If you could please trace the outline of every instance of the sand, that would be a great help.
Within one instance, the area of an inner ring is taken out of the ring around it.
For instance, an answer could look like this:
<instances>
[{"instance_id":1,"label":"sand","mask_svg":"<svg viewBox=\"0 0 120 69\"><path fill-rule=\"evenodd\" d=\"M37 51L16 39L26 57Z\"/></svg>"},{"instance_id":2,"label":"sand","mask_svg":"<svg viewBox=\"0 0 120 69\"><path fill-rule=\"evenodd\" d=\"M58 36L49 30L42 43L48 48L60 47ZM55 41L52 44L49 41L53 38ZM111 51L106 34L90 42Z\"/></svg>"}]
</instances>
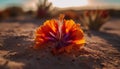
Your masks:
<instances>
[{"instance_id":1,"label":"sand","mask_svg":"<svg viewBox=\"0 0 120 69\"><path fill-rule=\"evenodd\" d=\"M41 19L40 20L30 19L24 19L22 20L8 20L0 22L0 69L120 69L120 20L118 19L112 19L109 21L102 27L101 32L95 31L93 31L85 32L86 43L82 50L78 51L80 52L75 52L67 54L67 53L56 55L52 55L49 49L35 50L31 48L34 46L34 35L35 29L45 20Z\"/></svg>"}]
</instances>

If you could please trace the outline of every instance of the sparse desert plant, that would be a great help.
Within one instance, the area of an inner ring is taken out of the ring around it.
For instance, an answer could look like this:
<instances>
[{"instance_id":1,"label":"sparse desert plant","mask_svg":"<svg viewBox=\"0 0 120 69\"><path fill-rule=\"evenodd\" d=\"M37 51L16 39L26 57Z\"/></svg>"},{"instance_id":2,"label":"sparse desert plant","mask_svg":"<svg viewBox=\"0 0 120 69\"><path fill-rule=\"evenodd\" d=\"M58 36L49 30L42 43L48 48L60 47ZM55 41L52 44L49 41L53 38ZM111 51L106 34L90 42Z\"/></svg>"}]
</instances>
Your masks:
<instances>
[{"instance_id":1,"label":"sparse desert plant","mask_svg":"<svg viewBox=\"0 0 120 69\"><path fill-rule=\"evenodd\" d=\"M35 11L31 10L30 10L26 12L25 13L25 14L31 16L35 15Z\"/></svg>"},{"instance_id":2,"label":"sparse desert plant","mask_svg":"<svg viewBox=\"0 0 120 69\"><path fill-rule=\"evenodd\" d=\"M50 2L47 1L49 0L39 0L38 8L37 13L37 17L40 18L47 17L51 16L51 10L50 10L52 6L52 3Z\"/></svg>"},{"instance_id":3,"label":"sparse desert plant","mask_svg":"<svg viewBox=\"0 0 120 69\"><path fill-rule=\"evenodd\" d=\"M65 19L79 19L78 14L73 10L70 10L62 12L65 14Z\"/></svg>"},{"instance_id":4,"label":"sparse desert plant","mask_svg":"<svg viewBox=\"0 0 120 69\"><path fill-rule=\"evenodd\" d=\"M0 22L2 19L2 11L0 11Z\"/></svg>"},{"instance_id":5,"label":"sparse desert plant","mask_svg":"<svg viewBox=\"0 0 120 69\"><path fill-rule=\"evenodd\" d=\"M8 18L9 17L8 12L9 11L4 10L2 11L0 11L0 21L1 21Z\"/></svg>"},{"instance_id":6,"label":"sparse desert plant","mask_svg":"<svg viewBox=\"0 0 120 69\"><path fill-rule=\"evenodd\" d=\"M88 11L84 11L82 15L80 17L80 21L83 26L85 29L85 30L89 30L87 29L91 30L95 30L99 31L103 24L107 23L106 22L109 18L109 14L107 10L90 10Z\"/></svg>"},{"instance_id":7,"label":"sparse desert plant","mask_svg":"<svg viewBox=\"0 0 120 69\"><path fill-rule=\"evenodd\" d=\"M13 6L14 7L9 7L4 10L7 11L10 18L11 17L16 17L22 15L24 12L22 8L21 7Z\"/></svg>"}]
</instances>

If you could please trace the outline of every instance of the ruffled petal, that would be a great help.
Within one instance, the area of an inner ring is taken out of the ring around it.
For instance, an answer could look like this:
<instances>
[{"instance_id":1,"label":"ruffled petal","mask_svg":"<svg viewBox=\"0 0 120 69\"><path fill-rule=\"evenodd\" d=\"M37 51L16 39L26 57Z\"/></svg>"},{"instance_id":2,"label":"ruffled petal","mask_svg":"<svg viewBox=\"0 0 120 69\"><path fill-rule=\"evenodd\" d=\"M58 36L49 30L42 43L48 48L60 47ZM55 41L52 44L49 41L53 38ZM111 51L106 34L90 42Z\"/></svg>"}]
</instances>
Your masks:
<instances>
[{"instance_id":1,"label":"ruffled petal","mask_svg":"<svg viewBox=\"0 0 120 69\"><path fill-rule=\"evenodd\" d=\"M48 20L41 26L36 30L35 37L36 37L35 40L35 44L37 44L33 47L36 49L43 47L47 47L45 46L50 45L54 48L53 49L52 51L55 53L58 53L65 52L69 53L73 48L78 49L84 45L85 43L84 34L81 28L80 29L80 25L75 23L73 20L66 20L62 19L64 18L64 15L61 15L59 18L59 20L53 20L55 19L49 20Z\"/></svg>"},{"instance_id":2,"label":"ruffled petal","mask_svg":"<svg viewBox=\"0 0 120 69\"><path fill-rule=\"evenodd\" d=\"M56 33L58 29L58 26L56 20L48 20L44 23L45 24L41 26L36 30L35 35L36 36L35 39L36 44L35 48L37 48L43 45L50 40L52 40L53 37L56 37L54 36L58 33Z\"/></svg>"}]
</instances>

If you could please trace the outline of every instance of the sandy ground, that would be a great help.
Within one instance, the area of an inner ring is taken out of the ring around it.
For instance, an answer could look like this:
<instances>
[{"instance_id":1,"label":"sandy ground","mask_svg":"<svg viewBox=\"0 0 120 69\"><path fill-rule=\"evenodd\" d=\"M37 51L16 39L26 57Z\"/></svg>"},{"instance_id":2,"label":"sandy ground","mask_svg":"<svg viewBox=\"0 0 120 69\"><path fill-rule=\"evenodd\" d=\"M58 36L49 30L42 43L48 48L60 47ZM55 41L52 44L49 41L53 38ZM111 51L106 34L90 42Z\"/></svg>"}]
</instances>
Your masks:
<instances>
[{"instance_id":1,"label":"sandy ground","mask_svg":"<svg viewBox=\"0 0 120 69\"><path fill-rule=\"evenodd\" d=\"M113 19L108 22L102 27L101 32L94 31L90 31L88 35L86 32L85 37L87 42L86 43L86 44L82 50L76 53L77 52L74 52L70 54L64 54L56 55L56 56L51 54L51 52L47 49L42 50L38 51L32 49L31 47L34 46L34 33L35 29L45 20L37 20L31 19L31 21L29 20L11 20L0 22L0 69L120 69L120 20L118 19Z\"/></svg>"}]
</instances>

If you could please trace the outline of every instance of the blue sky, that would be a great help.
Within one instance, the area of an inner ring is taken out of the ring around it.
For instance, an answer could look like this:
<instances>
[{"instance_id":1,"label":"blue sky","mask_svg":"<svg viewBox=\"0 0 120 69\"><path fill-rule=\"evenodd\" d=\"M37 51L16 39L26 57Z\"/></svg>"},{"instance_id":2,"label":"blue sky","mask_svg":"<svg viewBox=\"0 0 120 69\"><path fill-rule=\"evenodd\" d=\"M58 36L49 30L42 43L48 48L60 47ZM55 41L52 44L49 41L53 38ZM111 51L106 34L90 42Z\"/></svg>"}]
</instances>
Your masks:
<instances>
[{"instance_id":1,"label":"blue sky","mask_svg":"<svg viewBox=\"0 0 120 69\"><path fill-rule=\"evenodd\" d=\"M117 5L115 4L120 4L120 0L88 0L91 1L94 3L99 3L104 4L102 3L108 4Z\"/></svg>"},{"instance_id":2,"label":"blue sky","mask_svg":"<svg viewBox=\"0 0 120 69\"><path fill-rule=\"evenodd\" d=\"M35 6L38 0L0 0L0 9L3 9L7 7L17 5L22 7L26 9L29 8L30 10L30 8L34 9L35 8L36 10Z\"/></svg>"},{"instance_id":3,"label":"blue sky","mask_svg":"<svg viewBox=\"0 0 120 69\"><path fill-rule=\"evenodd\" d=\"M94 6L92 7L99 6L106 6L107 5L109 7L115 8L119 8L120 9L119 5L120 7L120 0L48 0L53 2L53 6L62 7L60 8L66 7L81 6L85 6L83 5L89 4L89 6ZM36 9L36 3L39 1L37 0L0 0L0 9L3 9L10 5L19 5L23 7L25 9ZM86 1L88 2L85 2Z\"/></svg>"},{"instance_id":4,"label":"blue sky","mask_svg":"<svg viewBox=\"0 0 120 69\"><path fill-rule=\"evenodd\" d=\"M114 3L120 3L120 0L92 0L94 1L103 2Z\"/></svg>"},{"instance_id":5,"label":"blue sky","mask_svg":"<svg viewBox=\"0 0 120 69\"><path fill-rule=\"evenodd\" d=\"M25 1L23 0L0 0L0 8L5 7L12 4L21 4Z\"/></svg>"}]
</instances>

